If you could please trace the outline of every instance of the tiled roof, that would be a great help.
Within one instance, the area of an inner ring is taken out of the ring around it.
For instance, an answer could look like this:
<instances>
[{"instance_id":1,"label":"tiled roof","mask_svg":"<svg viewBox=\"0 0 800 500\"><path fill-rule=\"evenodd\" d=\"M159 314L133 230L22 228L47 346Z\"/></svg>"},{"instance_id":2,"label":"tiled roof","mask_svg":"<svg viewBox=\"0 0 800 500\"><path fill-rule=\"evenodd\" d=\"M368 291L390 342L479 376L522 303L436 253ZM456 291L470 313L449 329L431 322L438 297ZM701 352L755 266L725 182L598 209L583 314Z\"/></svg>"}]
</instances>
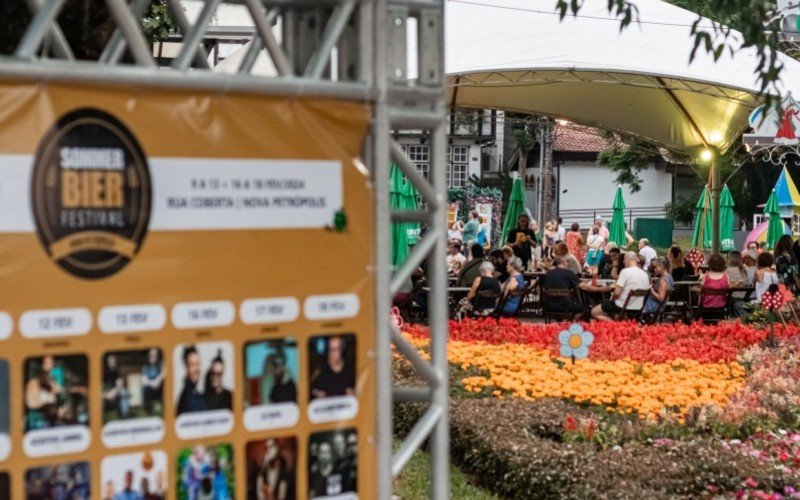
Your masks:
<instances>
[{"instance_id":1,"label":"tiled roof","mask_svg":"<svg viewBox=\"0 0 800 500\"><path fill-rule=\"evenodd\" d=\"M599 136L597 129L590 127L583 126L572 123L556 123L555 130L554 152L582 152L597 153L605 149L608 145L606 139Z\"/></svg>"}]
</instances>

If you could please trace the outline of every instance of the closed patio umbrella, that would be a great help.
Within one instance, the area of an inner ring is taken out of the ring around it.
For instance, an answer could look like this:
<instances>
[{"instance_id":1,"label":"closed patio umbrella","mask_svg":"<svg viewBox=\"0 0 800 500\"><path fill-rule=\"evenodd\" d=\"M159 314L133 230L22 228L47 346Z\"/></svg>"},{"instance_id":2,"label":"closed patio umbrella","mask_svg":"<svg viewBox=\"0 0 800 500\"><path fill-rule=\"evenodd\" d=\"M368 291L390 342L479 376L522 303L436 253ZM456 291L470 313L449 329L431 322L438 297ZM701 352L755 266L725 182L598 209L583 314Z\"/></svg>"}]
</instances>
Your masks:
<instances>
[{"instance_id":1,"label":"closed patio umbrella","mask_svg":"<svg viewBox=\"0 0 800 500\"><path fill-rule=\"evenodd\" d=\"M613 211L612 219L609 229L609 242L615 243L618 247L623 248L627 245L627 241L624 217L624 211L626 207L623 197L621 187L618 186L616 191L614 200L612 205Z\"/></svg>"},{"instance_id":2,"label":"closed patio umbrella","mask_svg":"<svg viewBox=\"0 0 800 500\"><path fill-rule=\"evenodd\" d=\"M733 224L733 212L734 202L728 186L726 184L722 189L720 201L720 250L727 252L735 250L733 233L734 229Z\"/></svg>"},{"instance_id":3,"label":"closed patio umbrella","mask_svg":"<svg viewBox=\"0 0 800 500\"><path fill-rule=\"evenodd\" d=\"M405 223L400 223L396 222L392 224L391 232L392 234L392 265L396 267L402 265L409 253L409 243L407 235L407 228ZM404 210L403 192L405 180L402 173L396 165L393 163L390 172L390 208L393 210Z\"/></svg>"},{"instance_id":4,"label":"closed patio umbrella","mask_svg":"<svg viewBox=\"0 0 800 500\"><path fill-rule=\"evenodd\" d=\"M692 241L692 247L708 249L712 248L712 215L710 193L706 184L696 206L697 213Z\"/></svg>"},{"instance_id":5,"label":"closed patio umbrella","mask_svg":"<svg viewBox=\"0 0 800 500\"><path fill-rule=\"evenodd\" d=\"M500 245L505 244L508 235L518 224L517 220L520 215L525 214L525 197L524 190L521 179L515 178L513 182L508 204L506 211L501 233Z\"/></svg>"}]
</instances>

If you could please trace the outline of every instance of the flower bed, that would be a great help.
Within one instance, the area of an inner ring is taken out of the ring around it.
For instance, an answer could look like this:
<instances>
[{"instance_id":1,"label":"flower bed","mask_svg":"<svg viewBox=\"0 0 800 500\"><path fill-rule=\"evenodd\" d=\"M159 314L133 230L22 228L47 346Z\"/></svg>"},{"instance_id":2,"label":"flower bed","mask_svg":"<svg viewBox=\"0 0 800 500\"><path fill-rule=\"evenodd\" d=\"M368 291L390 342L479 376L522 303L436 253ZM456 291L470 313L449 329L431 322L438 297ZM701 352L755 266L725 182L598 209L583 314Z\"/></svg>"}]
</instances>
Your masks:
<instances>
[{"instance_id":1,"label":"flower bed","mask_svg":"<svg viewBox=\"0 0 800 500\"><path fill-rule=\"evenodd\" d=\"M628 360L642 362L664 363L677 359L692 359L703 363L736 361L742 350L765 340L768 335L767 331L736 322L715 325L683 324L645 326L630 322L582 323L583 328L592 331L595 340L591 348L591 358L601 360ZM554 357L558 355L558 332L565 329L566 324L533 325L507 319L481 319L450 323L450 340L472 343L501 344L524 344L533 348L549 350ZM413 338L428 339L428 331L426 327L411 325L407 328L407 334ZM786 338L797 334L797 328L776 325L776 338Z\"/></svg>"},{"instance_id":2,"label":"flower bed","mask_svg":"<svg viewBox=\"0 0 800 500\"><path fill-rule=\"evenodd\" d=\"M566 325L530 325L507 320L496 321L487 319L451 323L451 340L448 346L448 360L463 370L475 369L479 374L462 378L459 383L469 392L532 399L549 397L566 398L576 402L604 406L609 411L632 413L647 419L682 418L690 407L709 405L723 407L744 385L744 369L736 360L742 349L765 340L767 332L736 323L713 326L696 325L642 326L632 322L587 324L582 326L594 334L589 359L573 363L559 356L558 334ZM427 330L413 325L408 331L407 338L424 350L427 343ZM794 332L780 327L778 337L788 337Z\"/></svg>"},{"instance_id":3,"label":"flower bed","mask_svg":"<svg viewBox=\"0 0 800 500\"><path fill-rule=\"evenodd\" d=\"M529 325L506 320L471 320L452 324L447 356L451 364L453 457L493 491L506 496L526 498L560 496L658 497L731 495L741 498L800 498L800 434L791 430L800 429L800 337L796 328L777 327L778 348L762 348L768 332L736 323L707 326L698 325L642 326L635 323L583 324L582 328L591 331L588 358L575 360L558 355L562 348L578 357L586 355L575 334L558 336L567 325ZM426 329L411 325L405 335L427 357L429 339ZM406 366L398 362L399 381L410 381ZM402 418L406 410L395 412Z\"/></svg>"}]
</instances>

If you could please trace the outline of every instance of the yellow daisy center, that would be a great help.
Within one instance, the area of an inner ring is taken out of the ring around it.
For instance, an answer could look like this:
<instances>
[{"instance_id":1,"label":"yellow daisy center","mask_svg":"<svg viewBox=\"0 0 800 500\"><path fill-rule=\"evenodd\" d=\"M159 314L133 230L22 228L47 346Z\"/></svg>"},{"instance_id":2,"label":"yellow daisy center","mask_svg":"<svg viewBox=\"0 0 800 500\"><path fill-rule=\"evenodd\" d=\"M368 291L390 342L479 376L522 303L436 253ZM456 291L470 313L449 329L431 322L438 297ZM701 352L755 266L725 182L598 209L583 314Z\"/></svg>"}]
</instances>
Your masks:
<instances>
[{"instance_id":1,"label":"yellow daisy center","mask_svg":"<svg viewBox=\"0 0 800 500\"><path fill-rule=\"evenodd\" d=\"M582 344L582 337L579 335L571 335L569 339L569 346L572 348L577 348L581 346Z\"/></svg>"}]
</instances>

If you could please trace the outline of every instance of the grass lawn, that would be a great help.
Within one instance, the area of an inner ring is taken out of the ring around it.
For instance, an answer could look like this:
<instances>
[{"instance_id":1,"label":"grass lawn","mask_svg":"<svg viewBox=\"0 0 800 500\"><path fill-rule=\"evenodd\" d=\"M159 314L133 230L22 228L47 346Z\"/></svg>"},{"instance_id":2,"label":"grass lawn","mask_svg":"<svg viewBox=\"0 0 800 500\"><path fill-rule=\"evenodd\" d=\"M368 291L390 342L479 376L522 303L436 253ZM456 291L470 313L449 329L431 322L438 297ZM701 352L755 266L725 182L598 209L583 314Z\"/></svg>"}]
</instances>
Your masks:
<instances>
[{"instance_id":1,"label":"grass lawn","mask_svg":"<svg viewBox=\"0 0 800 500\"><path fill-rule=\"evenodd\" d=\"M402 500L408 500L427 499L430 483L428 475L429 471L430 455L426 452L417 451L395 482L394 494ZM487 491L471 484L468 477L455 466L451 464L450 473L450 498L465 500L494 500L498 498Z\"/></svg>"}]
</instances>

